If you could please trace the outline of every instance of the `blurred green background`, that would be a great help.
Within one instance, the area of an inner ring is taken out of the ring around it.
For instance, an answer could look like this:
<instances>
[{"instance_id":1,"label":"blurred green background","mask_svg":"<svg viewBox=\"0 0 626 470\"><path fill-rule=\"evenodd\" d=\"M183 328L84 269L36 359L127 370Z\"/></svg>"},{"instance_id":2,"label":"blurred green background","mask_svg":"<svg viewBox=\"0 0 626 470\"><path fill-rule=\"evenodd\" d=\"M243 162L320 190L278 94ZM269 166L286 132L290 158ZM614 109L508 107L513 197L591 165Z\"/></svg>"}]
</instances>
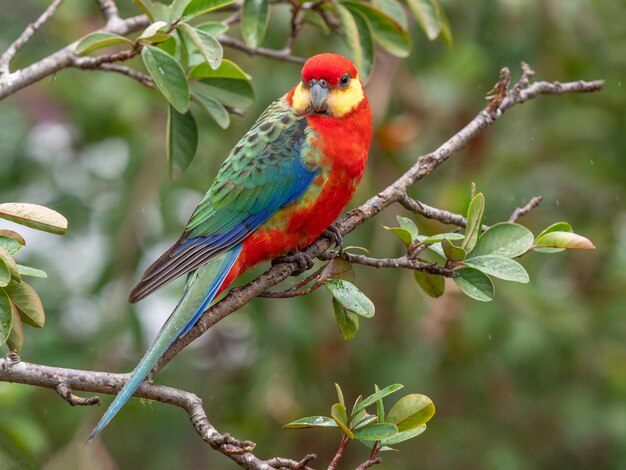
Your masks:
<instances>
[{"instance_id":1,"label":"blurred green background","mask_svg":"<svg viewBox=\"0 0 626 470\"><path fill-rule=\"evenodd\" d=\"M411 195L429 204L459 212L466 210L471 181L486 195L486 224L501 220L534 195L544 195L544 203L521 221L536 233L554 221L566 220L596 244L597 251L528 256L523 261L532 277L529 285L496 282L496 300L486 305L463 296L452 287L438 301L423 297L409 272L357 268L357 285L376 303L377 313L350 343L343 342L335 324L328 293L321 290L306 297L289 300L258 299L231 316L181 354L155 380L195 392L204 400L209 419L220 431L257 442L259 457L320 455L315 467L325 467L337 448L340 434L330 430L282 431L280 425L303 416L328 413L337 381L351 400L378 384L404 383L407 391L428 394L438 409L425 434L398 446L401 452L384 454L381 468L476 469L626 468L626 125L626 5L623 1L555 0L442 0L451 22L454 46L429 41L414 27L414 50L406 61L380 53L367 91L375 114L375 137L366 176L352 204L358 204L397 178L418 156L436 147L480 111L501 67L509 66L517 78L520 60L528 62L542 80L606 79L605 89L597 94L542 97L515 108L432 175L411 189ZM257 103L224 132L207 118L201 118L200 152L189 171L177 182L168 181L164 147L166 103L158 94L125 77L103 72L65 70L0 102L0 200L40 203L62 212L71 222L65 238L20 228L29 244L17 260L46 270L50 278L34 282L48 315L44 330L26 329L23 360L65 367L130 371L176 302L182 284L170 285L134 307L126 303L128 292L145 267L176 238L228 151L267 105L297 82L299 66L227 51L226 57L236 60L253 77ZM234 464L201 442L181 410L135 399L127 405L95 445L83 445L104 407L71 408L51 391L0 382L0 469L17 468L235 468ZM13 67L23 67L102 25L95 2L69 0L16 58ZM366 246L377 256L400 255L402 245L380 225L392 225L403 209L395 206L350 234L345 243ZM0 9L0 43L2 51L48 5L47 1L5 1ZM322 51L346 52L340 39L306 26L293 51L303 57ZM276 7L265 45L280 48L287 32L288 7ZM367 457L365 447L349 445L342 468L353 468ZM439 223L417 219L421 232L443 231ZM130 1L119 0L123 15L138 13Z\"/></svg>"}]
</instances>

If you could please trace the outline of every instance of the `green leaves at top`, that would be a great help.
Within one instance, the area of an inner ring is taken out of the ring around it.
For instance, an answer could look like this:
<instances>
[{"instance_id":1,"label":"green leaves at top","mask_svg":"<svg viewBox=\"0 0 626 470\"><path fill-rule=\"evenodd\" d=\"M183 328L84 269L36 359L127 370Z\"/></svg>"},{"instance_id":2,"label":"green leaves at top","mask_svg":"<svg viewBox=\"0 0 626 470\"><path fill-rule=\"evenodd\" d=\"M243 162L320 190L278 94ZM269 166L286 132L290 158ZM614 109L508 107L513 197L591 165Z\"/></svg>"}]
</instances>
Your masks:
<instances>
[{"instance_id":1,"label":"green leaves at top","mask_svg":"<svg viewBox=\"0 0 626 470\"><path fill-rule=\"evenodd\" d=\"M291 422L283 426L284 429L300 429L320 427L331 427L338 428L337 424L334 419L324 416L312 416L308 417L305 417Z\"/></svg>"},{"instance_id":2,"label":"green leaves at top","mask_svg":"<svg viewBox=\"0 0 626 470\"><path fill-rule=\"evenodd\" d=\"M4 203L0 205L0 217L25 226L39 230L62 235L66 233L68 224L67 219L56 211L40 205L25 203Z\"/></svg>"},{"instance_id":3,"label":"green leaves at top","mask_svg":"<svg viewBox=\"0 0 626 470\"><path fill-rule=\"evenodd\" d=\"M510 258L516 257L522 255L532 247L534 238L532 233L527 228L515 223L505 222L494 225L484 232L476 244L473 250L469 253L468 258L471 258L488 255L495 255Z\"/></svg>"},{"instance_id":4,"label":"green leaves at top","mask_svg":"<svg viewBox=\"0 0 626 470\"><path fill-rule=\"evenodd\" d=\"M194 117L190 110L181 115L177 110L170 106L168 117L167 152L169 172L172 179L176 179L186 170L193 160L197 149L198 139L198 128Z\"/></svg>"},{"instance_id":5,"label":"green leaves at top","mask_svg":"<svg viewBox=\"0 0 626 470\"><path fill-rule=\"evenodd\" d=\"M124 44L132 45L132 41L125 37L120 35L108 32L94 32L81 39L77 45L75 52L80 55L83 55L95 50L113 45Z\"/></svg>"},{"instance_id":6,"label":"green leaves at top","mask_svg":"<svg viewBox=\"0 0 626 470\"><path fill-rule=\"evenodd\" d=\"M464 264L469 267L475 268L486 274L508 281L523 283L529 283L529 276L525 269L515 260L501 256L486 255L482 256L474 257L465 261Z\"/></svg>"},{"instance_id":7,"label":"green leaves at top","mask_svg":"<svg viewBox=\"0 0 626 470\"><path fill-rule=\"evenodd\" d=\"M379 441L388 438L398 433L398 429L397 426L391 423L372 423L365 427L359 429L354 432L354 438L363 441L370 441L368 442Z\"/></svg>"},{"instance_id":8,"label":"green leaves at top","mask_svg":"<svg viewBox=\"0 0 626 470\"><path fill-rule=\"evenodd\" d=\"M183 13L183 19L188 20L208 12L218 9L236 2L236 0L191 0L185 9Z\"/></svg>"},{"instance_id":9,"label":"green leaves at top","mask_svg":"<svg viewBox=\"0 0 626 470\"><path fill-rule=\"evenodd\" d=\"M388 227L384 226L385 229L393 233L408 247L412 245L414 241L418 239L419 232L417 227L411 219L397 215L397 219L400 226L398 227Z\"/></svg>"},{"instance_id":10,"label":"green leaves at top","mask_svg":"<svg viewBox=\"0 0 626 470\"><path fill-rule=\"evenodd\" d=\"M172 106L181 114L185 114L189 107L190 94L189 87L185 74L181 66L172 56L161 50L153 46L145 45L142 50L142 58L146 67L156 86Z\"/></svg>"},{"instance_id":11,"label":"green leaves at top","mask_svg":"<svg viewBox=\"0 0 626 470\"><path fill-rule=\"evenodd\" d=\"M195 46L204 59L210 66L213 70L218 69L221 64L223 56L223 48L217 39L211 34L200 29L194 28L186 23L179 23L178 28Z\"/></svg>"},{"instance_id":12,"label":"green leaves at top","mask_svg":"<svg viewBox=\"0 0 626 470\"><path fill-rule=\"evenodd\" d=\"M401 384L393 384L384 388L376 391L364 399L353 409L352 414L354 415L361 411L385 397L405 387Z\"/></svg>"},{"instance_id":13,"label":"green leaves at top","mask_svg":"<svg viewBox=\"0 0 626 470\"><path fill-rule=\"evenodd\" d=\"M238 108L244 108L250 106L254 101L254 92L250 83L250 78L244 71L231 61L223 59L219 68L215 70L211 69L206 63L199 64L192 68L189 73L190 78L198 78L200 80L193 89L198 90L203 90L203 93L216 99L227 106Z\"/></svg>"},{"instance_id":14,"label":"green leaves at top","mask_svg":"<svg viewBox=\"0 0 626 470\"><path fill-rule=\"evenodd\" d=\"M350 57L358 70L361 79L366 83L371 73L374 59L374 49L372 39L372 34L368 23L364 16L358 12L352 12L338 2L334 7L342 26L343 35L350 50Z\"/></svg>"},{"instance_id":15,"label":"green leaves at top","mask_svg":"<svg viewBox=\"0 0 626 470\"><path fill-rule=\"evenodd\" d=\"M407 3L418 23L426 34L429 40L435 40L440 35L448 45L452 45L452 37L448 20L443 9L437 0L407 0Z\"/></svg>"},{"instance_id":16,"label":"green leaves at top","mask_svg":"<svg viewBox=\"0 0 626 470\"><path fill-rule=\"evenodd\" d=\"M345 406L339 403L335 403L331 409L331 416L336 423L345 435L352 439L354 438L354 434L350 428L349 428L346 409Z\"/></svg>"},{"instance_id":17,"label":"green leaves at top","mask_svg":"<svg viewBox=\"0 0 626 470\"><path fill-rule=\"evenodd\" d=\"M476 300L487 302L493 300L494 296L494 287L490 278L484 273L477 269L469 267L465 267L457 270L457 276L453 278L454 281L461 291L468 296Z\"/></svg>"},{"instance_id":18,"label":"green leaves at top","mask_svg":"<svg viewBox=\"0 0 626 470\"><path fill-rule=\"evenodd\" d=\"M255 48L262 43L267 27L269 19L269 0L244 0L243 5L241 21L241 31L245 42L251 47Z\"/></svg>"},{"instance_id":19,"label":"green leaves at top","mask_svg":"<svg viewBox=\"0 0 626 470\"><path fill-rule=\"evenodd\" d=\"M461 247L468 253L473 250L478 240L481 231L483 214L484 213L485 199L482 193L478 193L471 200L467 213L467 223L465 231L465 239Z\"/></svg>"},{"instance_id":20,"label":"green leaves at top","mask_svg":"<svg viewBox=\"0 0 626 470\"><path fill-rule=\"evenodd\" d=\"M408 32L404 29L400 23L384 12L366 3L352 0L348 0L341 3L351 11L361 14L366 18L370 26L377 41L390 53L398 57L408 57L411 47L411 40Z\"/></svg>"}]
</instances>

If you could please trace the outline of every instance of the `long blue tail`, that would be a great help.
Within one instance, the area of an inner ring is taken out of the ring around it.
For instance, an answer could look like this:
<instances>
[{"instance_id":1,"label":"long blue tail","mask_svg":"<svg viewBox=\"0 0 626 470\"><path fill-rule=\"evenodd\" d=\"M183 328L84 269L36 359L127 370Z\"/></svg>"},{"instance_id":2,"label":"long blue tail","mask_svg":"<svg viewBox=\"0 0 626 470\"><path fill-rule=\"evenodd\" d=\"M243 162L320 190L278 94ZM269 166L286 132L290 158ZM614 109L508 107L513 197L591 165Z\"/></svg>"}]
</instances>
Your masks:
<instances>
[{"instance_id":1,"label":"long blue tail","mask_svg":"<svg viewBox=\"0 0 626 470\"><path fill-rule=\"evenodd\" d=\"M187 333L198 320L202 313L215 297L230 270L241 252L241 246L237 246L212 260L207 264L191 274L187 282L184 294L175 309L162 328L154 341L134 370L131 377L118 394L88 438L88 442L95 438L113 418L130 398L175 339Z\"/></svg>"}]
</instances>

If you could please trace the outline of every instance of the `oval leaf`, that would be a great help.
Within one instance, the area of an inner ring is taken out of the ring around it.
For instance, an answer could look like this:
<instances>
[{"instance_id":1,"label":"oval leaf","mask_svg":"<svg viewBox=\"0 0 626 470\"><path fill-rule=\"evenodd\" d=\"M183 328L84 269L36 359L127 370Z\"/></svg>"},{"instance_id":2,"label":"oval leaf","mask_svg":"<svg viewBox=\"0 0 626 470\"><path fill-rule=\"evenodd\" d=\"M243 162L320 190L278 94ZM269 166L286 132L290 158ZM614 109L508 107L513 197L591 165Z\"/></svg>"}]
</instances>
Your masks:
<instances>
[{"instance_id":1,"label":"oval leaf","mask_svg":"<svg viewBox=\"0 0 626 470\"><path fill-rule=\"evenodd\" d=\"M441 242L442 248L445 255L448 260L453 261L463 261L466 257L467 253L463 248L453 245L449 239L445 238Z\"/></svg>"},{"instance_id":2,"label":"oval leaf","mask_svg":"<svg viewBox=\"0 0 626 470\"><path fill-rule=\"evenodd\" d=\"M382 47L392 54L398 57L408 57L411 47L411 40L409 35L405 29L394 19L380 10L366 3L355 1L345 1L341 3L352 11L362 14L366 18L370 25L375 37Z\"/></svg>"},{"instance_id":3,"label":"oval leaf","mask_svg":"<svg viewBox=\"0 0 626 470\"><path fill-rule=\"evenodd\" d=\"M494 299L494 289L493 284L488 276L482 272L474 268L465 267L458 270L458 276L454 277L453 280L462 292L473 299L486 302Z\"/></svg>"},{"instance_id":4,"label":"oval leaf","mask_svg":"<svg viewBox=\"0 0 626 470\"><path fill-rule=\"evenodd\" d=\"M373 5L396 21L404 30L408 30L408 22L406 14L404 9L402 5L396 0L373 0Z\"/></svg>"},{"instance_id":5,"label":"oval leaf","mask_svg":"<svg viewBox=\"0 0 626 470\"><path fill-rule=\"evenodd\" d=\"M551 225L542 231L535 239L535 240L550 232L558 231L569 232L573 232L572 226L567 222L558 222ZM535 247L534 251L538 252L547 253L551 253L560 252L565 250L565 248L549 248Z\"/></svg>"},{"instance_id":6,"label":"oval leaf","mask_svg":"<svg viewBox=\"0 0 626 470\"><path fill-rule=\"evenodd\" d=\"M347 436L352 439L354 438L354 434L348 427L348 423L346 411L346 407L339 403L335 403L331 409L331 415L334 420L338 426L343 432Z\"/></svg>"},{"instance_id":7,"label":"oval leaf","mask_svg":"<svg viewBox=\"0 0 626 470\"><path fill-rule=\"evenodd\" d=\"M398 429L396 425L389 423L372 423L355 431L354 438L363 441L378 441L384 439L389 438L397 433Z\"/></svg>"},{"instance_id":8,"label":"oval leaf","mask_svg":"<svg viewBox=\"0 0 626 470\"><path fill-rule=\"evenodd\" d=\"M43 327L45 323L45 316L43 307L40 298L33 288L25 282L16 283L14 282L5 288L6 293L10 296L11 300L18 310L22 317L23 321L32 326L39 328Z\"/></svg>"},{"instance_id":9,"label":"oval leaf","mask_svg":"<svg viewBox=\"0 0 626 470\"><path fill-rule=\"evenodd\" d=\"M242 35L245 41L250 47L255 48L262 43L267 28L269 17L269 0L243 0L243 5L241 21L241 29Z\"/></svg>"},{"instance_id":10,"label":"oval leaf","mask_svg":"<svg viewBox=\"0 0 626 470\"><path fill-rule=\"evenodd\" d=\"M45 271L30 267L21 265L18 264L17 267L20 274L20 275L33 277L40 278L46 278L48 277L46 272Z\"/></svg>"},{"instance_id":11,"label":"oval leaf","mask_svg":"<svg viewBox=\"0 0 626 470\"><path fill-rule=\"evenodd\" d=\"M12 323L11 330L8 337L6 341L8 348L12 351L20 352L22 348L24 335L23 332L23 323L17 310L13 305L12 312Z\"/></svg>"},{"instance_id":12,"label":"oval leaf","mask_svg":"<svg viewBox=\"0 0 626 470\"><path fill-rule=\"evenodd\" d=\"M412 438L418 436L426 430L426 424L412 429L407 431L399 432L393 436L385 439L382 439L379 444L382 446L387 446L394 445Z\"/></svg>"},{"instance_id":13,"label":"oval leaf","mask_svg":"<svg viewBox=\"0 0 626 470\"><path fill-rule=\"evenodd\" d=\"M333 258L325 267L321 273L320 276L321 279L344 279L349 281L353 281L355 277L354 269L350 263L342 259L338 258Z\"/></svg>"},{"instance_id":14,"label":"oval leaf","mask_svg":"<svg viewBox=\"0 0 626 470\"><path fill-rule=\"evenodd\" d=\"M347 281L339 279L325 281L325 286L337 301L343 305L346 309L359 315L368 318L374 317L375 309L374 305L368 297L364 294L353 284Z\"/></svg>"},{"instance_id":15,"label":"oval leaf","mask_svg":"<svg viewBox=\"0 0 626 470\"><path fill-rule=\"evenodd\" d=\"M228 31L228 26L223 23L216 21L209 21L196 25L195 28L211 34L216 37L222 35Z\"/></svg>"},{"instance_id":16,"label":"oval leaf","mask_svg":"<svg viewBox=\"0 0 626 470\"><path fill-rule=\"evenodd\" d=\"M125 37L120 35L108 32L94 32L81 39L77 45L75 52L80 55L83 55L95 50L106 47L119 44L127 44L132 45L132 41Z\"/></svg>"},{"instance_id":17,"label":"oval leaf","mask_svg":"<svg viewBox=\"0 0 626 470\"><path fill-rule=\"evenodd\" d=\"M44 206L26 203L4 203L0 205L0 217L25 226L39 230L62 235L66 233L68 224L67 219L57 212Z\"/></svg>"},{"instance_id":18,"label":"oval leaf","mask_svg":"<svg viewBox=\"0 0 626 470\"><path fill-rule=\"evenodd\" d=\"M13 255L19 251L25 244L24 239L17 233L13 231L9 230L0 230L0 248L4 248L10 255Z\"/></svg>"},{"instance_id":19,"label":"oval leaf","mask_svg":"<svg viewBox=\"0 0 626 470\"><path fill-rule=\"evenodd\" d=\"M366 21L360 13L356 12L351 12L341 4L338 3L334 5L338 17L341 23L344 38L350 50L350 56L361 77L365 82L371 73L374 52L371 36L371 32Z\"/></svg>"},{"instance_id":20,"label":"oval leaf","mask_svg":"<svg viewBox=\"0 0 626 470\"><path fill-rule=\"evenodd\" d=\"M401 384L393 384L380 390L379 390L367 397L358 404L353 411L353 414L357 413L381 399L405 387Z\"/></svg>"},{"instance_id":21,"label":"oval leaf","mask_svg":"<svg viewBox=\"0 0 626 470\"><path fill-rule=\"evenodd\" d=\"M357 334L359 327L359 319L357 315L345 309L342 304L333 297L332 302L333 308L337 324L343 337L346 341L350 341Z\"/></svg>"},{"instance_id":22,"label":"oval leaf","mask_svg":"<svg viewBox=\"0 0 626 470\"><path fill-rule=\"evenodd\" d=\"M431 297L436 298L440 297L445 291L445 280L443 276L436 275L428 273L422 271L414 270L413 273L415 279L417 283L424 291L427 295Z\"/></svg>"},{"instance_id":23,"label":"oval leaf","mask_svg":"<svg viewBox=\"0 0 626 470\"><path fill-rule=\"evenodd\" d=\"M461 240L465 238L465 235L458 233L443 233L425 237L419 237L420 243L425 244L431 244L440 242L444 239L455 240Z\"/></svg>"},{"instance_id":24,"label":"oval leaf","mask_svg":"<svg viewBox=\"0 0 626 470\"><path fill-rule=\"evenodd\" d=\"M596 248L591 241L580 235L571 232L557 231L552 231L536 239L535 245L539 247L552 248L575 249L592 250Z\"/></svg>"},{"instance_id":25,"label":"oval leaf","mask_svg":"<svg viewBox=\"0 0 626 470\"><path fill-rule=\"evenodd\" d=\"M510 258L516 257L521 255L529 250L533 244L534 236L527 228L515 223L504 222L496 224L492 226L482 234L475 247L467 257L472 258L487 255L495 255Z\"/></svg>"},{"instance_id":26,"label":"oval leaf","mask_svg":"<svg viewBox=\"0 0 626 470\"><path fill-rule=\"evenodd\" d=\"M138 41L145 44L148 43L156 43L163 42L171 38L171 34L167 33L161 32L161 29L165 28L169 25L164 21L158 21L148 26L141 34L138 38Z\"/></svg>"},{"instance_id":27,"label":"oval leaf","mask_svg":"<svg viewBox=\"0 0 626 470\"><path fill-rule=\"evenodd\" d=\"M5 249L0 247L0 287L6 286L12 279L18 282L22 279L21 278L18 267L12 256Z\"/></svg>"},{"instance_id":28,"label":"oval leaf","mask_svg":"<svg viewBox=\"0 0 626 470\"><path fill-rule=\"evenodd\" d=\"M211 11L218 9L236 2L238 0L191 0L185 9L183 15L183 19L187 20Z\"/></svg>"},{"instance_id":29,"label":"oval leaf","mask_svg":"<svg viewBox=\"0 0 626 470\"><path fill-rule=\"evenodd\" d=\"M212 69L218 69L221 63L223 56L223 48L217 39L211 34L201 30L192 27L186 23L181 23L178 27L191 41Z\"/></svg>"},{"instance_id":30,"label":"oval leaf","mask_svg":"<svg viewBox=\"0 0 626 470\"><path fill-rule=\"evenodd\" d=\"M190 95L188 83L181 65L171 56L167 53L153 46L144 46L142 50L142 57L145 65L157 88L177 111L182 114L186 113L188 109Z\"/></svg>"},{"instance_id":31,"label":"oval leaf","mask_svg":"<svg viewBox=\"0 0 626 470\"><path fill-rule=\"evenodd\" d=\"M197 149L198 139L198 131L196 122L190 110L183 114L178 113L176 109L170 106L168 120L168 136L167 140L168 156L170 175L172 179L177 179L188 167L193 160Z\"/></svg>"},{"instance_id":32,"label":"oval leaf","mask_svg":"<svg viewBox=\"0 0 626 470\"><path fill-rule=\"evenodd\" d=\"M422 29L426 34L429 40L435 40L439 35L441 31L442 25L441 19L436 4L436 0L407 0L408 5L415 18Z\"/></svg>"},{"instance_id":33,"label":"oval leaf","mask_svg":"<svg viewBox=\"0 0 626 470\"><path fill-rule=\"evenodd\" d=\"M473 250L478 240L482 226L482 221L484 210L485 200L482 193L477 193L472 199L469 206L467 214L467 223L465 231L465 239L462 246L468 253Z\"/></svg>"},{"instance_id":34,"label":"oval leaf","mask_svg":"<svg viewBox=\"0 0 626 470\"><path fill-rule=\"evenodd\" d=\"M207 95L206 92L201 89L194 88L192 92L192 97L196 103L198 103L216 122L221 128L226 129L230 123L230 117L225 107L218 101L212 97Z\"/></svg>"},{"instance_id":35,"label":"oval leaf","mask_svg":"<svg viewBox=\"0 0 626 470\"><path fill-rule=\"evenodd\" d=\"M504 280L522 283L529 283L529 276L524 267L514 260L500 256L486 255L488 256L481 256L466 260L464 264L477 269L484 273Z\"/></svg>"},{"instance_id":36,"label":"oval leaf","mask_svg":"<svg viewBox=\"0 0 626 470\"><path fill-rule=\"evenodd\" d=\"M336 422L332 418L323 416L312 416L299 419L291 422L283 426L284 429L299 429L321 427L338 427Z\"/></svg>"},{"instance_id":37,"label":"oval leaf","mask_svg":"<svg viewBox=\"0 0 626 470\"><path fill-rule=\"evenodd\" d=\"M430 398L422 394L411 394L405 396L398 400L389 411L386 418L386 422L395 424L399 432L406 431L418 428L428 422L435 415L435 406Z\"/></svg>"},{"instance_id":38,"label":"oval leaf","mask_svg":"<svg viewBox=\"0 0 626 470\"><path fill-rule=\"evenodd\" d=\"M12 327L13 319L13 310L14 308L10 300L8 295L4 289L0 288L0 346L4 344L9 336Z\"/></svg>"}]
</instances>

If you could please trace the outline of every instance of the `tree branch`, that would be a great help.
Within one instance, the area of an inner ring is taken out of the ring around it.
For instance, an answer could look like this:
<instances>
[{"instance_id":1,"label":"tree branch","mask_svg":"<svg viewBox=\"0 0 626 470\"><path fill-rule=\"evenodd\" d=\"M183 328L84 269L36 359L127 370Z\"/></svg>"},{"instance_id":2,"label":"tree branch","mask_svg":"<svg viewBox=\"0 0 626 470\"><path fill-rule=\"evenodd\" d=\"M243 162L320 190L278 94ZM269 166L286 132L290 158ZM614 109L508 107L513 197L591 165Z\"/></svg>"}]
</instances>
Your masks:
<instances>
[{"instance_id":1,"label":"tree branch","mask_svg":"<svg viewBox=\"0 0 626 470\"><path fill-rule=\"evenodd\" d=\"M15 55L29 40L32 36L55 12L63 1L64 0L54 0L52 3L36 21L28 25L20 35L7 49L0 57L0 77L10 74L9 66L11 61Z\"/></svg>"},{"instance_id":2,"label":"tree branch","mask_svg":"<svg viewBox=\"0 0 626 470\"><path fill-rule=\"evenodd\" d=\"M521 217L529 213L530 211L539 206L543 199L543 196L534 196L525 206L516 208L510 217L508 222L515 222Z\"/></svg>"},{"instance_id":3,"label":"tree branch","mask_svg":"<svg viewBox=\"0 0 626 470\"><path fill-rule=\"evenodd\" d=\"M249 441L240 441L227 434L221 434L211 425L203 408L202 400L195 394L179 389L144 382L137 390L136 396L179 407L186 411L193 426L199 436L213 448L230 458L243 468L265 470L280 468L295 469L310 469L306 465L316 457L312 454L299 461L283 458L275 458L265 461L255 456L252 452L256 443ZM128 379L130 375L62 368L54 367L22 362L17 354L11 353L0 359L0 381L32 385L56 390L69 404L89 404L83 402L94 401L99 397L83 399L71 395L70 389L97 393L116 394ZM84 403L76 403L77 399Z\"/></svg>"},{"instance_id":4,"label":"tree branch","mask_svg":"<svg viewBox=\"0 0 626 470\"><path fill-rule=\"evenodd\" d=\"M113 27L114 25L119 24L122 20L119 15L118 9L116 5L114 0L96 0L99 7L106 22L107 26Z\"/></svg>"},{"instance_id":5,"label":"tree branch","mask_svg":"<svg viewBox=\"0 0 626 470\"><path fill-rule=\"evenodd\" d=\"M291 50L287 48L280 50L269 49L260 47L254 48L250 47L243 42L234 38L227 36L220 36L218 39L220 43L224 46L240 50L252 56L257 55L272 58L278 60L301 64L303 64L306 59L298 56L291 55Z\"/></svg>"}]
</instances>

